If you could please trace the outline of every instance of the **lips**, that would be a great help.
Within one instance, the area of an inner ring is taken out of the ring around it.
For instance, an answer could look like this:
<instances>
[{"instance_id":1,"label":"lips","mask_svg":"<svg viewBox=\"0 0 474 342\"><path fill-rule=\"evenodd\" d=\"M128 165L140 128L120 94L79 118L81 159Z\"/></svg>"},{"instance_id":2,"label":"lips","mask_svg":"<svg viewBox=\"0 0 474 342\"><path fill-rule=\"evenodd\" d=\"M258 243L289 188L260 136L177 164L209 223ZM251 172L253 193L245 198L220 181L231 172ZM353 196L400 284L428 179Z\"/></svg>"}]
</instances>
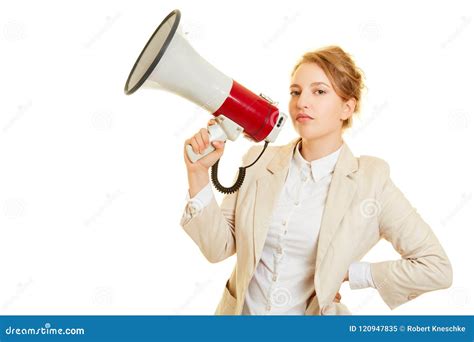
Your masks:
<instances>
[{"instance_id":1,"label":"lips","mask_svg":"<svg viewBox=\"0 0 474 342\"><path fill-rule=\"evenodd\" d=\"M306 118L313 119L312 117L303 113L299 113L296 118L296 120L300 119L301 118Z\"/></svg>"}]
</instances>

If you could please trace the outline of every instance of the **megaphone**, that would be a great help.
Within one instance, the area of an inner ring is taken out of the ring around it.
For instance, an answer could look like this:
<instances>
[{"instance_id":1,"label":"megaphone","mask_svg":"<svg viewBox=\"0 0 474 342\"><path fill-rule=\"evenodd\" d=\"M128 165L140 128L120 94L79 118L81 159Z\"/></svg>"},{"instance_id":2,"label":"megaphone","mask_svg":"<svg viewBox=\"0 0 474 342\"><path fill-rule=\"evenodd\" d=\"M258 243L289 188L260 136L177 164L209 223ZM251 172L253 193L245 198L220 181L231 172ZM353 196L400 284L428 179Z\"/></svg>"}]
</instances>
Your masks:
<instances>
[{"instance_id":1,"label":"megaphone","mask_svg":"<svg viewBox=\"0 0 474 342\"><path fill-rule=\"evenodd\" d=\"M251 140L257 142L265 140L265 146L257 160L265 150L269 142L274 142L287 119L287 115L279 111L274 102L268 97L262 94L257 95L246 88L214 67L198 54L189 43L183 34L180 24L181 14L179 10L174 10L164 19L149 39L136 61L127 79L124 90L127 95L132 94L141 87L162 89L180 96L194 103L210 112L215 118L217 124L208 126L209 138L211 142L215 140L230 140L234 141L243 133ZM231 193L237 190L243 182L246 168L252 166L255 162L245 167L241 167L236 184L229 188L222 187L217 180L217 162L212 166L214 184L219 191L226 193ZM186 152L189 158L194 163L216 149L211 145L199 155L193 152L191 145L186 145Z\"/></svg>"}]
</instances>

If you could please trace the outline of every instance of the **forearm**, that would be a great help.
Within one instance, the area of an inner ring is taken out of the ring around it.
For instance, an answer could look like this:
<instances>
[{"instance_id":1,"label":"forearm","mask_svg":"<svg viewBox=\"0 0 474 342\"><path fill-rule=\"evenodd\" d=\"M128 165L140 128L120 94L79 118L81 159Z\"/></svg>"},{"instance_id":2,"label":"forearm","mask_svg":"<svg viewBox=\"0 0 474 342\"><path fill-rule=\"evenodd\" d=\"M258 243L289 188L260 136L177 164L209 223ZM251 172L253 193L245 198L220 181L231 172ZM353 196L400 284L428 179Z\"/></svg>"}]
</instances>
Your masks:
<instances>
[{"instance_id":1,"label":"forearm","mask_svg":"<svg viewBox=\"0 0 474 342\"><path fill-rule=\"evenodd\" d=\"M416 211L412 211L398 231L386 231L386 238L390 241L403 258L399 260L385 261L371 264L371 271L376 288L388 306L392 309L426 292L450 287L452 282L452 267L446 254L432 230L420 217Z\"/></svg>"},{"instance_id":2,"label":"forearm","mask_svg":"<svg viewBox=\"0 0 474 342\"><path fill-rule=\"evenodd\" d=\"M235 224L233 214L230 209L220 208L214 196L211 201L199 215L181 225L185 231L199 247L201 251L208 261L215 263L223 260L235 253Z\"/></svg>"},{"instance_id":3,"label":"forearm","mask_svg":"<svg viewBox=\"0 0 474 342\"><path fill-rule=\"evenodd\" d=\"M211 262L218 262L227 258L235 253L235 217L236 193L224 196L221 206L218 205L212 191L208 175L202 174L188 174L189 188L189 197L198 202L200 209L192 215L186 213L188 209L185 209L185 213L181 222L182 227L198 246L205 257Z\"/></svg>"},{"instance_id":4,"label":"forearm","mask_svg":"<svg viewBox=\"0 0 474 342\"><path fill-rule=\"evenodd\" d=\"M186 232L195 242L199 247L204 256L211 262L219 262L236 253L236 236L235 218L237 207L237 199L241 189L233 193L225 195L220 206L218 204L214 196L212 196L212 200L205 207L200 214L188 220L183 220L181 225ZM189 195L191 198L200 192L204 187L209 186L209 174L207 173L188 173L189 191ZM243 164L247 164L251 148L242 159ZM238 171L234 177L234 182L238 179Z\"/></svg>"},{"instance_id":5,"label":"forearm","mask_svg":"<svg viewBox=\"0 0 474 342\"><path fill-rule=\"evenodd\" d=\"M206 172L200 172L198 173L188 173L189 195L191 198L193 197L203 189L209 182L209 174Z\"/></svg>"}]
</instances>

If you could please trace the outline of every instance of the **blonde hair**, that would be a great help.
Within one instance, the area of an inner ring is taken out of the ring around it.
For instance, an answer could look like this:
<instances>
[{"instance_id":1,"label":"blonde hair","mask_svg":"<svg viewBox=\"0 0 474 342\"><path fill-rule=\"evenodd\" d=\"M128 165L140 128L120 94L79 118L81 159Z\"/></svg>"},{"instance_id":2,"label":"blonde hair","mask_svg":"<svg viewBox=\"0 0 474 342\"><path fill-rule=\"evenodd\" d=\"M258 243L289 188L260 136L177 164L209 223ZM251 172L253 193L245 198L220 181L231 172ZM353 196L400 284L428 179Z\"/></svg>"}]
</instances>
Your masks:
<instances>
[{"instance_id":1,"label":"blonde hair","mask_svg":"<svg viewBox=\"0 0 474 342\"><path fill-rule=\"evenodd\" d=\"M305 53L295 66L291 74L291 77L302 63L316 63L325 73L329 79L337 95L345 101L353 98L357 101L354 109L354 113L360 112L360 106L362 91L364 89L363 74L362 70L357 67L352 57L338 46L327 46L316 50ZM352 116L343 121L342 128L344 130L352 126Z\"/></svg>"}]
</instances>

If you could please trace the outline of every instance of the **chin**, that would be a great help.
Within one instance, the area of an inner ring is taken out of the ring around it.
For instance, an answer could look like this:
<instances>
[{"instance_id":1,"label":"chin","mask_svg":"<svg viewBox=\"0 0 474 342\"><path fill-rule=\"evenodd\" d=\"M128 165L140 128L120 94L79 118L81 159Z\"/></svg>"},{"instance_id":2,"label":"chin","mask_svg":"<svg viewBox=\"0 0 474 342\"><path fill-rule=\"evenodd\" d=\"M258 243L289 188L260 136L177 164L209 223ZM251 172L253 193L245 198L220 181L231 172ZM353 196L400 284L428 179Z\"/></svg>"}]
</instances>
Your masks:
<instances>
[{"instance_id":1,"label":"chin","mask_svg":"<svg viewBox=\"0 0 474 342\"><path fill-rule=\"evenodd\" d=\"M297 132L301 138L308 141L312 140L316 140L327 135L328 132L320 131L319 129L311 128L303 128L302 130L300 126L297 130Z\"/></svg>"}]
</instances>

